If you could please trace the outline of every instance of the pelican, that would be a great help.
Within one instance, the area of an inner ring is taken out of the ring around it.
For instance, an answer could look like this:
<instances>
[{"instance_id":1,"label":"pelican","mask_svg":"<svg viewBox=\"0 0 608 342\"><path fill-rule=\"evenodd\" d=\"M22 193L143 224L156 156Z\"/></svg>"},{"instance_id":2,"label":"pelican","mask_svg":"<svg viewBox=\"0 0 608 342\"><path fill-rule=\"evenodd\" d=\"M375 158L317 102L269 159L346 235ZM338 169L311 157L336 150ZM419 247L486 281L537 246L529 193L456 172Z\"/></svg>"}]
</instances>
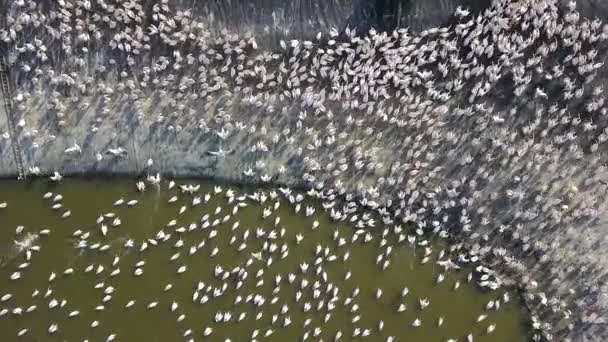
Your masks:
<instances>
[{"instance_id":1,"label":"pelican","mask_svg":"<svg viewBox=\"0 0 608 342\"><path fill-rule=\"evenodd\" d=\"M51 181L56 182L60 182L63 178L63 177L59 172L55 171L54 171L53 175L49 177Z\"/></svg>"},{"instance_id":2,"label":"pelican","mask_svg":"<svg viewBox=\"0 0 608 342\"><path fill-rule=\"evenodd\" d=\"M54 323L50 325L48 329L48 333L51 334L55 333L58 329L58 325L55 323Z\"/></svg>"},{"instance_id":3,"label":"pelican","mask_svg":"<svg viewBox=\"0 0 608 342\"><path fill-rule=\"evenodd\" d=\"M154 176L155 175L148 175L146 179L149 183L157 186L160 184L161 178L160 173L158 173Z\"/></svg>"},{"instance_id":4,"label":"pelican","mask_svg":"<svg viewBox=\"0 0 608 342\"><path fill-rule=\"evenodd\" d=\"M144 182L143 181L139 181L137 182L136 183L136 187L139 192L142 192L146 190L146 187Z\"/></svg>"},{"instance_id":5,"label":"pelican","mask_svg":"<svg viewBox=\"0 0 608 342\"><path fill-rule=\"evenodd\" d=\"M456 8L455 15L461 18L463 18L469 15L470 14L470 10L466 9L464 9L460 6L459 6Z\"/></svg>"},{"instance_id":6,"label":"pelican","mask_svg":"<svg viewBox=\"0 0 608 342\"><path fill-rule=\"evenodd\" d=\"M80 154L82 151L81 147L76 143L74 143L74 145L70 147L65 149L64 152L66 154Z\"/></svg>"},{"instance_id":7,"label":"pelican","mask_svg":"<svg viewBox=\"0 0 608 342\"><path fill-rule=\"evenodd\" d=\"M234 150L224 150L221 145L217 151L207 151L207 154L211 156L220 157L225 157L229 155L231 155L236 151Z\"/></svg>"}]
</instances>

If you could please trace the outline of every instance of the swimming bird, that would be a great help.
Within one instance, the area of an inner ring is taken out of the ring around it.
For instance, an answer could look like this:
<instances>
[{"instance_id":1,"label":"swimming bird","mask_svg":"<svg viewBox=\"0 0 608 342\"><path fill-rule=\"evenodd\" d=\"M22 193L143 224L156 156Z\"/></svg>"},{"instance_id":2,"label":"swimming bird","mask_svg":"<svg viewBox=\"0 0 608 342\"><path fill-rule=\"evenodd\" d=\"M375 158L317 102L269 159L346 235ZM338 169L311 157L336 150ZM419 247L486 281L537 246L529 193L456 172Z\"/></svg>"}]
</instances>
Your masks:
<instances>
[{"instance_id":1,"label":"swimming bird","mask_svg":"<svg viewBox=\"0 0 608 342\"><path fill-rule=\"evenodd\" d=\"M54 334L58 329L58 325L55 323L54 323L50 325L48 329L48 333L50 334Z\"/></svg>"},{"instance_id":2,"label":"swimming bird","mask_svg":"<svg viewBox=\"0 0 608 342\"><path fill-rule=\"evenodd\" d=\"M54 171L52 176L49 177L51 181L56 182L60 182L63 178L63 177L59 172L55 171Z\"/></svg>"},{"instance_id":3,"label":"swimming bird","mask_svg":"<svg viewBox=\"0 0 608 342\"><path fill-rule=\"evenodd\" d=\"M136 187L139 192L142 192L146 190L146 186L144 182L143 181L139 181L137 182L136 183Z\"/></svg>"}]
</instances>

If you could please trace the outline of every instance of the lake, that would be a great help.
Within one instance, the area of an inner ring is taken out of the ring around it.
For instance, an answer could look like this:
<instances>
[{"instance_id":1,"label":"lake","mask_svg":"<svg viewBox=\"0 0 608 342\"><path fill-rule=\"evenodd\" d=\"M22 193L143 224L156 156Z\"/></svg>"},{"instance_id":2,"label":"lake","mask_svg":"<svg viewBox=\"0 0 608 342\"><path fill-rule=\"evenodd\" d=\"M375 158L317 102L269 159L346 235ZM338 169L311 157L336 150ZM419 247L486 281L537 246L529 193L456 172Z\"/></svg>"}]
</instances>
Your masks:
<instances>
[{"instance_id":1,"label":"lake","mask_svg":"<svg viewBox=\"0 0 608 342\"><path fill-rule=\"evenodd\" d=\"M466 280L470 270L445 269L446 245L441 239L418 235L407 226L385 225L379 215L359 208L344 221L334 219L322 208L332 206L330 199L319 200L300 191L267 187L259 189L203 180L180 179L170 188L168 179L157 185L145 182L146 191L138 191L134 178L67 178L58 184L44 179L25 181L0 180L0 303L0 329L6 341L243 341L247 340L270 341L334 341L339 335L343 341L362 339L370 341L466 341L469 334L476 341L529 341L529 318L515 291L501 289L494 291L483 290ZM336 198L332 209L342 212L343 204Z\"/></svg>"}]
</instances>

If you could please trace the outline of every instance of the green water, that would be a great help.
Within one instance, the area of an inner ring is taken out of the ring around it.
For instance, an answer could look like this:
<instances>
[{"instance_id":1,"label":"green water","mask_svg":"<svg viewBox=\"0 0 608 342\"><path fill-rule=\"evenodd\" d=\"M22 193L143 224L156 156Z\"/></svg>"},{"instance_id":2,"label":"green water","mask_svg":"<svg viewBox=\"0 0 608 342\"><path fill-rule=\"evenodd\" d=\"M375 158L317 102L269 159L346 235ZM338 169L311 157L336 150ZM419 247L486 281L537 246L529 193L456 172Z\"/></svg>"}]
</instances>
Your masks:
<instances>
[{"instance_id":1,"label":"green water","mask_svg":"<svg viewBox=\"0 0 608 342\"><path fill-rule=\"evenodd\" d=\"M396 341L466 341L467 334L472 334L475 341L527 341L528 335L526 315L512 292L508 303L503 300L505 290L483 292L467 282L465 271L445 271L436 263L441 244L434 241L428 262L422 264L425 248L411 248L406 239L400 243L393 228L377 222L375 228L365 228L371 240L365 242L365 233L351 243L356 228L346 222L333 222L319 204L306 197L297 215L292 204L279 193L274 199L269 195L274 189L265 189L268 199L262 204L247 198L236 214L231 215L239 200L229 203L225 193L229 187L240 197L245 189L222 184L222 193L214 194L214 184L204 181L182 180L170 191L166 180L159 188L148 184L146 192L138 192L132 179L68 179L57 185L43 180L30 182L0 181L0 203L6 202L6 208L0 210L0 296L12 293L12 298L0 303L0 310L7 309L0 319L2 341L104 341L113 333L116 341L250 341L257 328L257 341L301 341L306 333L311 341L333 341L337 332L342 331L342 340L386 341L390 335ZM49 228L50 235L42 235L34 242L41 250L32 252L28 266L25 252L18 253L14 241ZM104 218L109 231L104 237L97 217L113 212L122 223L112 228L113 218ZM171 237L141 251L142 242L155 238L161 229ZM223 279L213 273L218 265L226 272L239 267L249 275L245 279L236 272ZM178 189L180 184L201 184L198 193L184 194ZM134 207L112 205L120 198L139 201ZM215 322L217 312L231 312L228 322ZM248 295L265 297L265 304L258 305L246 300ZM490 300L500 300L500 310L485 308ZM144 260L143 274L135 276L136 264ZM200 281L205 284L194 303L192 298ZM201 218L209 213L209 227L201 228ZM76 230L90 233L86 240L73 235ZM427 297L431 304L422 310L418 301ZM305 207L316 206L315 213L307 217ZM107 250L91 249L96 243L109 246ZM203 203L192 206L194 196L200 196ZM393 250L377 264L378 255L386 255L388 246ZM261 217L265 208L273 211L268 218ZM48 328L57 323L58 330L50 335ZM301 271L300 263L311 264L306 272ZM16 270L22 275L18 280L10 279ZM202 335L206 327L214 329L209 336ZM216 219L222 220L227 214L226 222L212 226ZM370 335L353 337L356 328L362 333ZM420 327L411 326L415 319L421 319ZM159 302L156 308L147 309L150 302ZM134 247L123 246L130 239L134 240ZM388 267L382 271L383 260L390 260ZM204 194L211 194L210 202L204 203ZM265 236L256 236L258 227L265 232ZM300 244L296 243L296 234L304 236ZM486 330L491 324L497 328L490 334ZM445 279L437 285L439 274L445 274ZM296 276L293 283L289 283L289 272ZM216 298L211 288L222 289ZM405 286L410 290L404 298L401 293ZM384 292L380 298L375 298L379 287ZM407 306L403 312L398 312L399 303ZM261 251L262 261L251 255ZM75 248L80 239L87 247ZM54 203L61 203L61 209L51 209ZM48 308L54 298L60 305ZM477 319L482 314L488 317L478 324ZM54 197L43 199L46 192L52 192ZM124 307L132 299L136 303L130 308ZM64 198L59 201L52 201L58 193ZM171 311L172 302L178 303L178 309ZM68 267L74 270L72 274L63 274ZM26 328L27 332L17 338L18 332ZM17 226L23 226L22 233L16 234ZM171 228L166 225L173 220L178 221ZM177 273L181 266L187 266L185 272ZM209 299L204 303L199 302L205 294ZM12 313L19 306L24 313ZM385 323L381 332L379 328L380 319ZM68 317L76 309L80 315ZM268 237L274 229L277 238ZM61 218L68 209L71 216ZM439 317L443 317L443 325L438 326ZM282 275L277 287L275 277ZM287 317L292 323L283 327ZM210 256L217 246L218 255ZM52 271L57 277L49 282ZM305 313L306 302L312 307ZM352 297L357 286L361 291ZM168 203L174 195L178 201ZM340 238L347 242L339 247ZM193 222L197 228L188 231ZM309 284L302 289L303 279ZM315 219L320 225L313 229ZM270 244L277 245L273 253ZM345 280L348 271L353 276ZM455 282L462 284L455 290ZM36 308L26 313L33 304Z\"/></svg>"}]
</instances>

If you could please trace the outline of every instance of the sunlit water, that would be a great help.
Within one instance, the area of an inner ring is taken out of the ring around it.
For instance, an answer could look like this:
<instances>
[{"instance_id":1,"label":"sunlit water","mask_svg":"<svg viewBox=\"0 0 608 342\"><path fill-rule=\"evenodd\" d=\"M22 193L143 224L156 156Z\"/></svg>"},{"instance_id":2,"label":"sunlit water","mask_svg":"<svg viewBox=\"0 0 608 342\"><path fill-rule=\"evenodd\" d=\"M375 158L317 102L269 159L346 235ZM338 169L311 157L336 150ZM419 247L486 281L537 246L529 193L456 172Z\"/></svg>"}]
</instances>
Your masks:
<instances>
[{"instance_id":1,"label":"sunlit water","mask_svg":"<svg viewBox=\"0 0 608 342\"><path fill-rule=\"evenodd\" d=\"M527 316L513 292L505 302L505 290L482 291L467 282L467 270L446 271L436 263L438 253L444 246L438 241L431 242L432 251L424 265L425 248L412 248L407 239L400 242L393 225L369 227L352 243L357 228L347 222L333 222L318 202L305 198L298 213L278 189L264 189L268 199L262 204L249 198L242 201L235 198L255 190L222 184L222 192L215 194L213 183L202 181L181 181L170 191L165 180L159 188L148 184L146 192L137 192L134 180L118 179L87 180L70 178L57 185L46 181L22 182L0 181L0 203L6 202L6 207L0 210L0 294L5 301L0 303L0 330L3 341L104 341L114 334L117 341L244 341L254 339L260 341L300 341L306 334L311 341L333 341L340 330L344 341L356 340L383 341L393 335L395 341L466 341L467 334L472 334L475 341L527 341ZM26 250L20 251L14 241L25 244L29 233L39 234L50 229L49 235L40 235L30 246L39 246L39 251L33 251L28 265ZM193 194L181 193L178 185L201 184L199 191ZM486 309L488 301L500 300L500 309ZM96 223L101 214L115 213L116 217ZM230 188L236 193L230 204L225 191ZM315 213L306 217L306 206L315 206ZM170 237L154 240L160 230ZM431 304L421 309L420 300L426 298ZM126 201L122 206L113 205L120 197ZM201 197L201 204L193 206L193 198ZM271 215L263 219L264 209L271 209ZM131 207L125 204L134 198L138 203ZM208 227L200 219L208 213ZM42 198L47 191L54 193L50 199ZM297 245L296 234L301 234L304 239ZM48 333L52 324L57 324L57 331ZM108 226L106 237L102 233L101 225ZM310 264L306 272L301 269L303 263ZM121 225L111 226L117 216ZM74 236L78 230L89 237ZM131 238L134 247L124 247ZM232 214L239 202L243 203L236 213ZM410 292L402 297L404 286ZM130 308L124 307L131 301L136 301ZM215 219L225 222L213 226ZM479 315L488 316L478 323ZM412 326L417 318L421 326ZM59 193L64 198L53 201ZM222 322L215 322L219 312ZM491 324L496 329L488 335ZM71 215L61 218L68 209ZM142 275L134 275L138 267ZM156 308L147 307L157 301ZM52 209L59 202L62 208ZM205 204L205 194L211 195ZM441 274L446 278L438 283ZM400 304L406 305L399 313ZM315 219L319 226L313 229Z\"/></svg>"}]
</instances>

